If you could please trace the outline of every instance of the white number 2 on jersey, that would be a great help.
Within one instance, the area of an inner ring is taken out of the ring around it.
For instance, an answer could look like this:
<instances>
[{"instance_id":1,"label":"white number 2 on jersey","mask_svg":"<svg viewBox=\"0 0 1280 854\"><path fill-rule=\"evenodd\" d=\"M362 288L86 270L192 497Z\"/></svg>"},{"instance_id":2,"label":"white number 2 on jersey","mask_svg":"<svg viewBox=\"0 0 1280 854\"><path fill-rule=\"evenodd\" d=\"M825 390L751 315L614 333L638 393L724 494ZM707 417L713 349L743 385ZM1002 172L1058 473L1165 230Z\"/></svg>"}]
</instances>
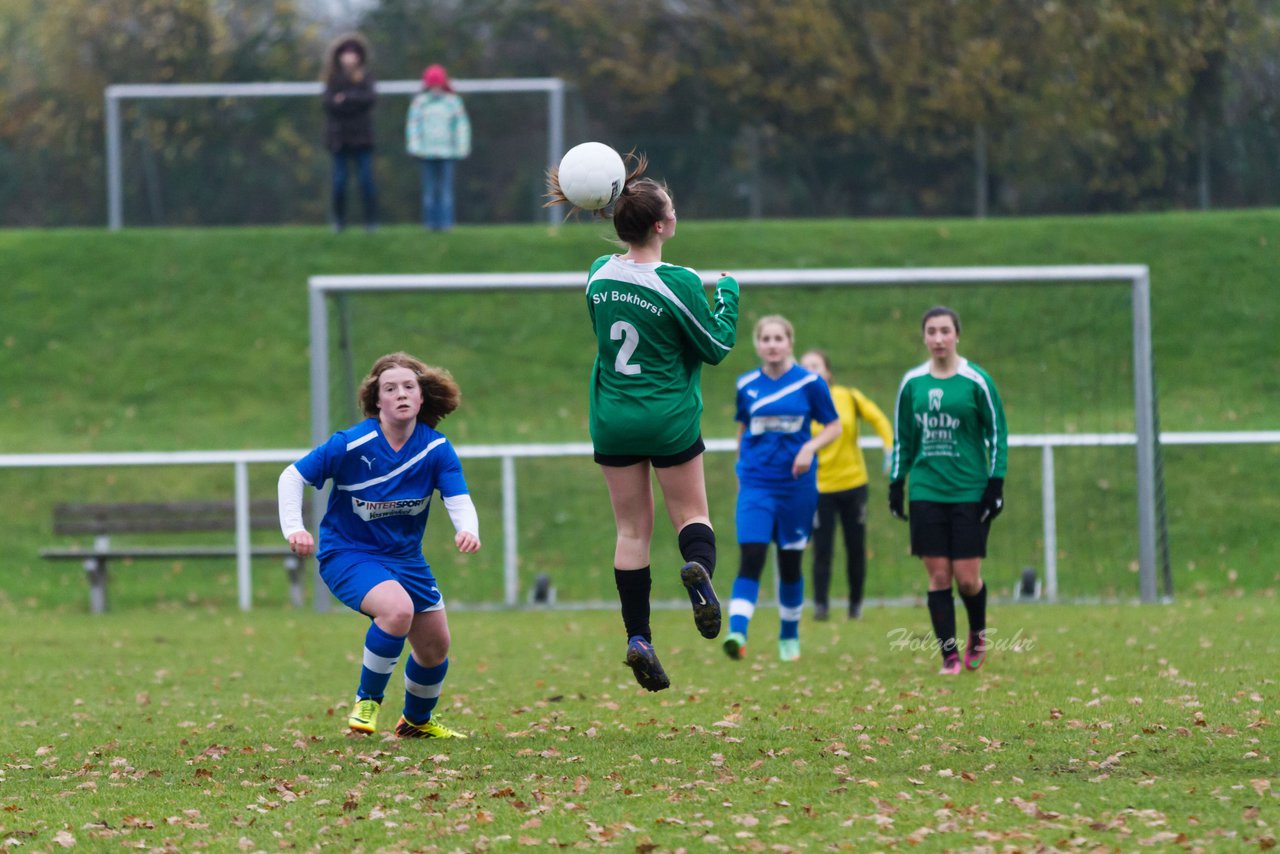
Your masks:
<instances>
[{"instance_id":1,"label":"white number 2 on jersey","mask_svg":"<svg viewBox=\"0 0 1280 854\"><path fill-rule=\"evenodd\" d=\"M641 366L637 364L630 364L628 360L634 353L639 343L639 335L637 329L630 323L623 321L617 321L611 326L610 335L612 340L623 339L623 343L619 349L615 362L615 370L625 375L635 375L641 373Z\"/></svg>"}]
</instances>

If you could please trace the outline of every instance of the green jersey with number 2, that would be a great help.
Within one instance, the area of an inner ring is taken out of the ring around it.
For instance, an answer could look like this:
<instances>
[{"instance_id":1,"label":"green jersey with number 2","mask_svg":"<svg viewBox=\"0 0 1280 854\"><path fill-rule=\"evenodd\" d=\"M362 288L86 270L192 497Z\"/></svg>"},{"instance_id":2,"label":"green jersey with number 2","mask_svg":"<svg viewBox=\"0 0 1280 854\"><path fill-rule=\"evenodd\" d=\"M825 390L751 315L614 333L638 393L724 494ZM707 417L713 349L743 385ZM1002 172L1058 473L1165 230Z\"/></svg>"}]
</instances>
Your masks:
<instances>
[{"instance_id":1,"label":"green jersey with number 2","mask_svg":"<svg viewBox=\"0 0 1280 854\"><path fill-rule=\"evenodd\" d=\"M689 268L663 263L636 263L611 255L599 258L591 267L586 294L587 307L596 333L597 355L592 371L590 397L590 428L594 449L600 454L662 456L679 453L692 446L699 436L702 405L700 378L702 363L717 364L727 356L736 341L739 289L733 277L720 277L711 306L698 274Z\"/></svg>"}]
</instances>

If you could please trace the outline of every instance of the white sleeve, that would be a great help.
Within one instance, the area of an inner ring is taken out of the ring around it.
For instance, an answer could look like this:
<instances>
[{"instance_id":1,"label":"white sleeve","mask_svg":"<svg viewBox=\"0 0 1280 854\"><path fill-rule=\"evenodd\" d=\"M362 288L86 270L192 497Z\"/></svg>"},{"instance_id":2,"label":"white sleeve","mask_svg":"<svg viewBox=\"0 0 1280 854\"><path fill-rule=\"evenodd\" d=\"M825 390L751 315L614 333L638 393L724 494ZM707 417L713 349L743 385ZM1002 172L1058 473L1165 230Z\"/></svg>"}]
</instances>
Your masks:
<instances>
[{"instance_id":1,"label":"white sleeve","mask_svg":"<svg viewBox=\"0 0 1280 854\"><path fill-rule=\"evenodd\" d=\"M278 481L278 501L281 530L286 539L292 534L306 530L303 518L303 499L306 482L296 466L291 464L281 474Z\"/></svg>"},{"instance_id":2,"label":"white sleeve","mask_svg":"<svg viewBox=\"0 0 1280 854\"><path fill-rule=\"evenodd\" d=\"M461 533L466 531L479 537L479 525L476 510L469 494L464 494L442 498L456 532Z\"/></svg>"}]
</instances>

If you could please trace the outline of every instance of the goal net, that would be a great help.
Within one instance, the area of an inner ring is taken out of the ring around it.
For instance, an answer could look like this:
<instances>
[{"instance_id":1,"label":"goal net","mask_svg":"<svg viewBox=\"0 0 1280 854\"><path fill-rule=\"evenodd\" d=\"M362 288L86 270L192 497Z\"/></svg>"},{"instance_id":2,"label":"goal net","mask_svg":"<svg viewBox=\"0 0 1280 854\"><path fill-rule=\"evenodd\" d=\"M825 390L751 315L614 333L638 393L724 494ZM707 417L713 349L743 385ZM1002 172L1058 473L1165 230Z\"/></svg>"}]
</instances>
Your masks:
<instances>
[{"instance_id":1,"label":"goal net","mask_svg":"<svg viewBox=\"0 0 1280 854\"><path fill-rule=\"evenodd\" d=\"M902 373L925 360L918 320L929 305L948 304L963 318L960 352L991 372L1005 403L1011 436L1005 512L993 527L984 574L995 596L1018 596L1024 576L1033 574L1043 598L1073 601L1133 597L1149 602L1172 595L1165 538L1146 266L1145 265L888 269L750 270L735 273L745 292L737 347L723 365L703 370L705 461L712 519L720 544L719 577L730 579L736 570L733 400L736 375L757 366L750 329L760 315L782 312L796 325L796 354L814 346L828 351L837 383L857 387L890 416ZM582 299L583 273L538 273L316 276L309 279L313 442L356 421L354 386L375 357L402 348L453 372L463 391L463 407L440 426L460 452L481 518L486 549L473 558L454 555L448 521L442 518L428 526L427 557L448 582L452 601L509 606L525 602L540 576L554 587L558 605L612 601L613 520L603 482L592 462L586 423L586 384L595 352ZM888 517L880 441L865 423L861 430L870 478L867 598L887 601L920 595L922 574L909 552L906 526ZM652 565L678 567L680 561L658 493ZM837 537L832 600L845 596L842 546ZM655 599L674 598L683 591L655 571Z\"/></svg>"},{"instance_id":2,"label":"goal net","mask_svg":"<svg viewBox=\"0 0 1280 854\"><path fill-rule=\"evenodd\" d=\"M167 225L232 225L290 222L325 222L329 212L331 158L324 147L320 82L261 82L249 83L119 84L105 90L108 218L112 230L128 224ZM457 172L459 216L462 221L524 222L556 218L541 207L545 169L555 164L564 148L566 87L560 78L455 79L454 88L465 97L476 143L472 155ZM404 152L404 124L411 97L422 89L418 80L386 80L378 83L379 102L373 112L379 217L382 222L415 222L419 220L418 163ZM362 210L354 174L348 185L348 210L354 223Z\"/></svg>"}]
</instances>

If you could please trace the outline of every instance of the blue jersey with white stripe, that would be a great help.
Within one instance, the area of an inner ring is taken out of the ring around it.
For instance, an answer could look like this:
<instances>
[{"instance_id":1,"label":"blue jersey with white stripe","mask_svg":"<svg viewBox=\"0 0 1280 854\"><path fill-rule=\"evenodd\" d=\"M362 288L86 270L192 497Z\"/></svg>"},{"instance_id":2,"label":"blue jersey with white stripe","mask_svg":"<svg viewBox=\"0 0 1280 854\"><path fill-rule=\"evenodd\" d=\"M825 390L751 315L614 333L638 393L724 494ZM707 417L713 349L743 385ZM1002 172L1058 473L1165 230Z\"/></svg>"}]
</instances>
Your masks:
<instances>
[{"instance_id":1,"label":"blue jersey with white stripe","mask_svg":"<svg viewBox=\"0 0 1280 854\"><path fill-rule=\"evenodd\" d=\"M337 552L359 551L426 567L422 546L432 492L437 491L445 498L469 493L457 454L445 437L424 423L417 423L406 444L397 451L391 449L376 418L370 418L335 435L294 464L305 480L317 488L332 478L333 486L320 530L319 560Z\"/></svg>"},{"instance_id":2,"label":"blue jersey with white stripe","mask_svg":"<svg viewBox=\"0 0 1280 854\"><path fill-rule=\"evenodd\" d=\"M817 458L809 472L797 479L792 477L791 469L795 456L811 437L810 422L815 421L823 425L839 420L827 383L820 377L796 364L775 380L759 368L741 376L737 383L736 420L744 425L736 471L741 483L775 484L788 483L816 483Z\"/></svg>"}]
</instances>

